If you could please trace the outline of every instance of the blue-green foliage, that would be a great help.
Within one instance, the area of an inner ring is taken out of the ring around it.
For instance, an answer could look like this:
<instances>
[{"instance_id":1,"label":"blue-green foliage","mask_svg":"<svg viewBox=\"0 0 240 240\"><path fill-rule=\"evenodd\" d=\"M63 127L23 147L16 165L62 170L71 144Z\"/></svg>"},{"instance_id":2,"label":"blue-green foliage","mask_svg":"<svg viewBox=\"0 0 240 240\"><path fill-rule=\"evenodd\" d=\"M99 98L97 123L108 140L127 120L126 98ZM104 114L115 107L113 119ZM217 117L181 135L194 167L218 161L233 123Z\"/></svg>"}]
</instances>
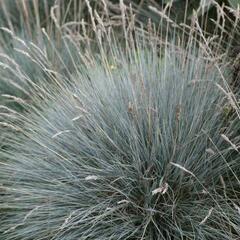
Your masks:
<instances>
[{"instance_id":1,"label":"blue-green foliage","mask_svg":"<svg viewBox=\"0 0 240 240\"><path fill-rule=\"evenodd\" d=\"M111 45L111 58L106 51L101 53L102 59L87 63L86 71L78 71L70 77L71 85L57 76L58 84L50 87L42 85L41 95L34 98L34 104L26 107L28 111L20 115L16 113L17 123L8 119L8 124L18 130L18 135L10 133L8 137L10 149L2 152L5 157L0 169L0 181L4 194L0 198L0 209L3 213L1 217L0 231L3 239L12 240L55 239L53 240L98 239L132 239L172 240L189 239L237 239L240 233L239 228L238 197L236 192L240 185L228 181L238 165L234 152L236 152L221 134L230 138L233 124L226 130L222 116L222 107L227 100L216 84L222 84L222 78L212 62L203 58L201 52L193 49L184 51L174 47L165 49L163 58L159 56L157 48L145 46L130 50L126 53Z\"/></svg>"},{"instance_id":2,"label":"blue-green foliage","mask_svg":"<svg viewBox=\"0 0 240 240\"><path fill-rule=\"evenodd\" d=\"M37 85L38 83L50 86L54 83L55 74L63 78L67 78L76 71L75 65L79 65L80 61L78 54L73 44L67 39L61 39L57 40L56 37L47 35L42 32L38 40L39 41L32 41L28 38L22 38L17 36L4 28L5 35L9 35L11 40L10 39L11 46L7 47L0 52L0 102L9 106L13 106L19 110L19 104L8 98L9 95L17 97L29 101L36 91L41 91Z\"/></svg>"}]
</instances>

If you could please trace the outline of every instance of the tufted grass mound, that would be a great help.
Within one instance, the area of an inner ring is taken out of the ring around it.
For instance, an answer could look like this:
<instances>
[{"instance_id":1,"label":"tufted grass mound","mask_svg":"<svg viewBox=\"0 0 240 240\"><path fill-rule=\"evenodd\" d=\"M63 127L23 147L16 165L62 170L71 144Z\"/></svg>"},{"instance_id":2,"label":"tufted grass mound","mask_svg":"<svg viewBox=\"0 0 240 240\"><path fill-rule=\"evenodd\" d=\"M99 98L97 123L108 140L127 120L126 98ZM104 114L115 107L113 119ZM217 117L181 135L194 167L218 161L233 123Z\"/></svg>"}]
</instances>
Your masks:
<instances>
[{"instance_id":1,"label":"tufted grass mound","mask_svg":"<svg viewBox=\"0 0 240 240\"><path fill-rule=\"evenodd\" d=\"M26 111L19 113L3 106L3 113L7 116L1 124L12 129L7 134L9 146L1 150L0 186L1 236L7 240L32 239L76 240L104 240L108 239L117 240L140 240L237 239L240 234L239 226L240 222L238 201L239 197L239 182L235 172L239 170L238 149L230 139L234 135L236 120L229 123L226 128L223 106L227 105L229 100L226 96L226 83L220 68L192 42L185 51L178 45L169 44L160 49L155 41L150 40L141 41L137 38L128 42L125 48L113 41L105 46L101 42L99 54L86 55L84 64L66 78L54 71L51 77L56 84L49 85L43 80L33 87L38 90L32 98L33 104L22 102ZM49 75L50 69L43 68ZM83 53L76 51L83 58Z\"/></svg>"}]
</instances>

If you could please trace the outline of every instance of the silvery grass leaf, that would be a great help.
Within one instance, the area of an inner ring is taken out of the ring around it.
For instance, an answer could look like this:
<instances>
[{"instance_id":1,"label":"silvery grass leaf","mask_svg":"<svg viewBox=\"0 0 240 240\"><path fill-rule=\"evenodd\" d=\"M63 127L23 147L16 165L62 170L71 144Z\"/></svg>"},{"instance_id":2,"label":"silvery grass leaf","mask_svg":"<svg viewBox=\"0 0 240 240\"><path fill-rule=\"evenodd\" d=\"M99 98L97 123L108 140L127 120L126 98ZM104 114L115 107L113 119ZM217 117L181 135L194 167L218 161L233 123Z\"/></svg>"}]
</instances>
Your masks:
<instances>
[{"instance_id":1,"label":"silvery grass leaf","mask_svg":"<svg viewBox=\"0 0 240 240\"><path fill-rule=\"evenodd\" d=\"M57 40L55 37L50 35L43 29L41 33L41 40L37 41L32 41L31 39L18 36L8 29L2 27L1 31L10 36L11 42L11 46L0 50L0 103L9 106L14 107L19 110L23 110L22 106L19 105L18 101L13 101L13 99L6 96L14 96L27 102L31 101L31 97L37 92L41 92L39 88L36 84L40 82L49 86L55 84L54 75L61 75L62 78L67 78L77 70L75 66L80 64L80 60L77 53L75 51L76 49L74 45L70 40L61 38ZM75 64L72 64L73 60Z\"/></svg>"}]
</instances>

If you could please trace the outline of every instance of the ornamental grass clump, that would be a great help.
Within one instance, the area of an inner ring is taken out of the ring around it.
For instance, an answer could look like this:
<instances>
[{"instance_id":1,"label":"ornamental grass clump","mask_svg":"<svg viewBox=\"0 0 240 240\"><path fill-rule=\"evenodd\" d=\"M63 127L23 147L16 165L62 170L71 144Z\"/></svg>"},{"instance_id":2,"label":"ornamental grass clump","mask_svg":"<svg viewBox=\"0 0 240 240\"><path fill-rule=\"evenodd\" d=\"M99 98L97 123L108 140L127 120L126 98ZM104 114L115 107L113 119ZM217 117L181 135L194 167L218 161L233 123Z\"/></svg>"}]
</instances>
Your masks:
<instances>
[{"instance_id":1,"label":"ornamental grass clump","mask_svg":"<svg viewBox=\"0 0 240 240\"><path fill-rule=\"evenodd\" d=\"M233 96L228 93L229 89L222 69L211 56L206 54L206 50L191 37L185 50L181 41L163 42L150 34L124 31L125 44L116 43L114 35L104 28L102 32L97 29L96 39L99 44L99 51L91 52L88 48L84 54L76 47L82 66L72 65L76 70L66 78L54 71L51 76L55 84L48 85L44 79L36 84L29 84L33 89L32 103L21 102L26 111L19 113L6 107L2 107L4 115L0 124L12 130L6 132L8 146L1 150L0 169L0 204L1 218L0 231L2 239L15 240L52 239L56 240L95 239L131 240L144 239L158 240L203 239L236 239L240 236L239 193L239 181L235 172L239 169L237 145L232 142L237 121L231 119L226 126L223 108L230 101L234 104ZM39 50L39 57L44 58L44 54ZM51 70L45 66L45 70L48 75Z\"/></svg>"}]
</instances>

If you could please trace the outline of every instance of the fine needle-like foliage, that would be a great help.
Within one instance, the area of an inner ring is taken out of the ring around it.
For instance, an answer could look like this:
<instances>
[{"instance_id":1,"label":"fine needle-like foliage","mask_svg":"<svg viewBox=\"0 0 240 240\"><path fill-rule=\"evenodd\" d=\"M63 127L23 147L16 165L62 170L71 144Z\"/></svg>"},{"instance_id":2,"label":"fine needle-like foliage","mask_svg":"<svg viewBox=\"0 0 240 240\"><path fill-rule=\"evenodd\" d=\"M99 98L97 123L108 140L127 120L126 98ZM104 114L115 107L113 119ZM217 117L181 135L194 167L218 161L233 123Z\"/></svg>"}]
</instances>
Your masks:
<instances>
[{"instance_id":1,"label":"fine needle-like foliage","mask_svg":"<svg viewBox=\"0 0 240 240\"><path fill-rule=\"evenodd\" d=\"M31 103L17 99L26 110L21 114L2 105L1 126L11 129L6 132L7 146L1 149L0 170L0 236L6 240L77 240L127 240L184 240L197 239L201 240L238 239L240 235L239 181L236 173L239 169L237 143L231 140L234 136L236 140L237 120L226 122L224 107L230 104L236 108L234 96L230 95L224 72L210 53L206 54L206 46L197 43L194 37L189 36L187 45L183 36L169 42L167 39L163 42L154 34L135 31L125 28L127 20L123 18L125 44L118 43L110 30L103 27L100 21L95 30L99 49L94 52L87 48L84 52L78 45L74 45L81 63L76 65L73 57L70 62L75 71L64 75L52 68L50 61L43 50L36 48L33 58L29 57L55 84L48 84L49 79L35 83L30 80L35 77L24 73L24 69L16 68L21 74L19 78L26 78L33 93ZM63 70L67 67L62 61Z\"/></svg>"}]
</instances>

